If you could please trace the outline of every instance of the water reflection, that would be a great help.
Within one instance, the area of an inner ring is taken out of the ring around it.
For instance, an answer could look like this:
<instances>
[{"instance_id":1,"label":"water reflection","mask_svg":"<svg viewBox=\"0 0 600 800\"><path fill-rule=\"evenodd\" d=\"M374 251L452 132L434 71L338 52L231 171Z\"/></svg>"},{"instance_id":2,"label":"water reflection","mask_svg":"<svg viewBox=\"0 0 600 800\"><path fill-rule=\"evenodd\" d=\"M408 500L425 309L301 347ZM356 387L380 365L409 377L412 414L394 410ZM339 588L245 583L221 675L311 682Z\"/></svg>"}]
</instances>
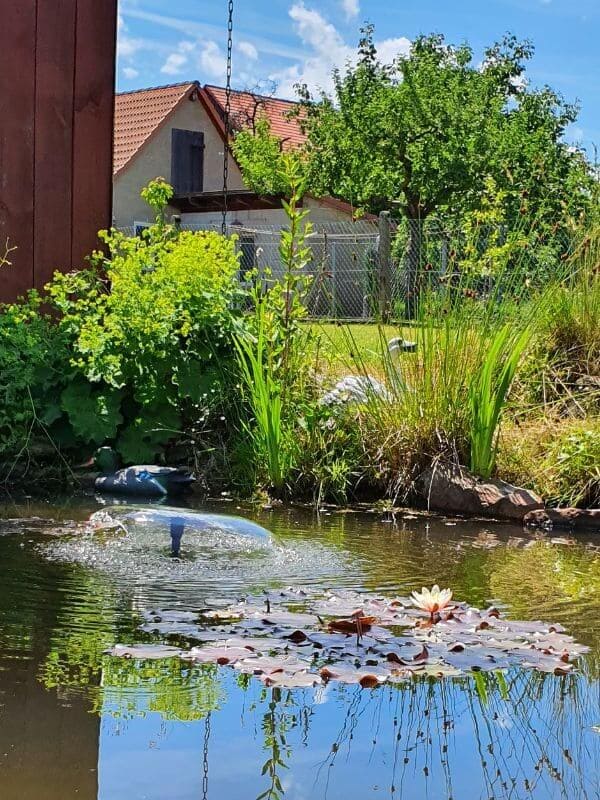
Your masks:
<instances>
[{"instance_id":1,"label":"water reflection","mask_svg":"<svg viewBox=\"0 0 600 800\"><path fill-rule=\"evenodd\" d=\"M520 673L501 678L486 674L480 687L471 679L438 682L418 681L371 691L333 685L308 692L261 688L255 681L241 685L224 672L220 677L227 702L210 715L210 732L205 720L177 721L150 712L126 720L104 717L101 732L99 772L101 799L203 797L203 774L208 773L207 797L237 799L303 800L307 798L425 797L446 798L590 798L598 796L600 743L591 728L593 717L590 707L577 701L583 678L562 678ZM124 782L119 765L128 763L128 780Z\"/></svg>"},{"instance_id":2,"label":"water reflection","mask_svg":"<svg viewBox=\"0 0 600 800\"><path fill-rule=\"evenodd\" d=\"M600 558L595 541L547 541L502 526L446 525L444 521L397 520L384 523L365 516L323 516L317 520L305 513L284 512L257 520L274 531L280 550L295 557L270 561L268 571L250 564L245 571L220 556L174 581L154 569L170 556L152 553L152 575L145 572L149 562L123 564L116 572L76 559L71 563L47 561L48 540L43 522L5 522L0 533L0 607L0 795L3 799L76 797L107 800L212 798L279 800L394 798L570 798L600 798L600 734L593 731L600 723L600 634L596 622L600 608ZM116 642L142 641L140 611L156 604L198 608L209 594L229 595L258 586L306 582L402 593L435 579L454 588L457 596L480 606L493 601L520 618L543 618L563 623L575 637L593 648L578 674L561 677L517 671L441 681L422 680L370 690L332 684L312 690L266 689L251 677L179 661L145 662L109 658L104 651Z\"/></svg>"}]
</instances>

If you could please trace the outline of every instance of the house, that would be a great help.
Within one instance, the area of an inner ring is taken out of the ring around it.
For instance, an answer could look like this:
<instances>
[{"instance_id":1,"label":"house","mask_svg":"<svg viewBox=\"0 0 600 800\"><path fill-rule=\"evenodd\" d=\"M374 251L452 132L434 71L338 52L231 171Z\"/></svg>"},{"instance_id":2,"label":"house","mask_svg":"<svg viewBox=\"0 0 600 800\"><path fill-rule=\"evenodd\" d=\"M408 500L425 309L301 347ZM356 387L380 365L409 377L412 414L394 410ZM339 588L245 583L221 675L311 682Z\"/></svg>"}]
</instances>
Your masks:
<instances>
[{"instance_id":1,"label":"house","mask_svg":"<svg viewBox=\"0 0 600 800\"><path fill-rule=\"evenodd\" d=\"M113 223L118 228L139 228L150 221L150 211L140 196L140 191L153 177L162 176L174 186L175 194L171 204L173 213L181 214L183 225L221 226L223 203L223 166L225 131L225 88L189 82L117 94L115 105L113 208ZM258 115L266 115L273 131L281 140L284 147L302 144L304 137L297 120L288 118L293 102L233 90L231 97L231 129L251 125ZM228 182L228 223L246 227L268 226L278 228L285 223L280 198L258 196L245 186L239 167L230 155ZM304 202L310 209L313 223L349 222L352 218L351 205L332 198L319 199L307 197Z\"/></svg>"},{"instance_id":2,"label":"house","mask_svg":"<svg viewBox=\"0 0 600 800\"><path fill-rule=\"evenodd\" d=\"M113 224L132 233L138 232L152 221L152 212L140 196L140 190L158 175L172 183L175 194L170 204L170 213L180 215L183 228L221 230L224 201L223 174L225 131L225 88L192 82L128 92L116 96L114 141ZM302 204L309 209L314 231L310 241L312 259L307 271L314 275L311 309L317 315L363 318L370 313L372 282L368 266L378 237L373 218L353 223L353 209L349 204L336 199L305 196ZM279 196L258 196L246 186L234 158L230 155L227 200L227 230L237 232L241 259L240 277L251 269L269 267L277 277L285 268L279 257L280 231L287 223ZM252 126L258 115L267 115L273 133L279 137L283 147L300 146L305 139L297 120L289 115L292 102L235 90L231 95L231 129Z\"/></svg>"}]
</instances>

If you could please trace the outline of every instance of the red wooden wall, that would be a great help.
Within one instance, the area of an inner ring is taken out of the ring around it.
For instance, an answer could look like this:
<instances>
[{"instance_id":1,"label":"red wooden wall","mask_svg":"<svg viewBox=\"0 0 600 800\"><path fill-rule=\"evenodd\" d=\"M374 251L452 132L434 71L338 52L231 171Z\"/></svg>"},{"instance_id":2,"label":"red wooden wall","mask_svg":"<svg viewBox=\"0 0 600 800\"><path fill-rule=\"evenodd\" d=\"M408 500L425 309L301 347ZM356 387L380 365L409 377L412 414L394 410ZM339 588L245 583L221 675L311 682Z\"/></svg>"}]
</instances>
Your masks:
<instances>
[{"instance_id":1,"label":"red wooden wall","mask_svg":"<svg viewBox=\"0 0 600 800\"><path fill-rule=\"evenodd\" d=\"M83 265L85 256L97 245L96 231L111 225L112 155L117 0L0 0L0 251L6 239L17 249L9 255L13 265L0 270L0 301L11 300L31 287L42 288L57 268L65 271Z\"/></svg>"}]
</instances>

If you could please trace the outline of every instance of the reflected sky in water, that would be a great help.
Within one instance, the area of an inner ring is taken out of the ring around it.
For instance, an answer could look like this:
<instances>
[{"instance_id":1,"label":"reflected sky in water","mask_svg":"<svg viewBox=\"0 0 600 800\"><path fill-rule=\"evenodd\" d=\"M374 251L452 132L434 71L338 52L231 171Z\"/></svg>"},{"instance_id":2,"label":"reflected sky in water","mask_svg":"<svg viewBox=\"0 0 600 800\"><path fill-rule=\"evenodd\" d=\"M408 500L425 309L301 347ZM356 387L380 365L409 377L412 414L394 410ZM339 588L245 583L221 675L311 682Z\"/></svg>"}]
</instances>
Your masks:
<instances>
[{"instance_id":1,"label":"reflected sky in water","mask_svg":"<svg viewBox=\"0 0 600 800\"><path fill-rule=\"evenodd\" d=\"M506 526L404 518L382 522L377 516L347 514L321 515L296 510L257 514L257 520L275 533L273 553L220 553L213 559L200 542L192 542L179 565L170 558L159 531L121 546L115 539L82 542L76 535L52 535L68 519L83 519L96 505L5 508L0 528L0 798L77 798L109 800L274 799L456 798L600 798L600 682L600 555L595 539L541 539ZM591 650L577 674L563 677L519 671L442 681L416 681L370 690L332 684L312 690L266 689L256 680L221 669L173 661L145 662L109 658L103 652L115 642L148 641L138 629L140 611L152 606L200 608L208 597L232 598L250 589L282 585L342 586L402 594L433 581L452 586L457 597L478 605L496 602L516 617L560 622Z\"/></svg>"}]
</instances>

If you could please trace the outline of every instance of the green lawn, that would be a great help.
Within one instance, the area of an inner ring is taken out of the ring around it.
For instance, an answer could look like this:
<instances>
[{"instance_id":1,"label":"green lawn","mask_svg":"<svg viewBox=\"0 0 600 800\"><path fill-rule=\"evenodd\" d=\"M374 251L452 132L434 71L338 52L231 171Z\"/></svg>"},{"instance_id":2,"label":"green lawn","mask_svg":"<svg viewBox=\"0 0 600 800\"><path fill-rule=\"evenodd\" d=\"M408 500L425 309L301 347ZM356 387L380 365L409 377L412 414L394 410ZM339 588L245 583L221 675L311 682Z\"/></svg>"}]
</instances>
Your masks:
<instances>
[{"instance_id":1,"label":"green lawn","mask_svg":"<svg viewBox=\"0 0 600 800\"><path fill-rule=\"evenodd\" d=\"M334 375L356 371L356 358L370 371L377 373L381 371L381 353L390 339L400 336L409 340L414 339L414 331L410 327L390 325L380 326L373 323L355 323L341 324L312 322L311 327L319 336L320 343L319 360L322 367Z\"/></svg>"}]
</instances>

